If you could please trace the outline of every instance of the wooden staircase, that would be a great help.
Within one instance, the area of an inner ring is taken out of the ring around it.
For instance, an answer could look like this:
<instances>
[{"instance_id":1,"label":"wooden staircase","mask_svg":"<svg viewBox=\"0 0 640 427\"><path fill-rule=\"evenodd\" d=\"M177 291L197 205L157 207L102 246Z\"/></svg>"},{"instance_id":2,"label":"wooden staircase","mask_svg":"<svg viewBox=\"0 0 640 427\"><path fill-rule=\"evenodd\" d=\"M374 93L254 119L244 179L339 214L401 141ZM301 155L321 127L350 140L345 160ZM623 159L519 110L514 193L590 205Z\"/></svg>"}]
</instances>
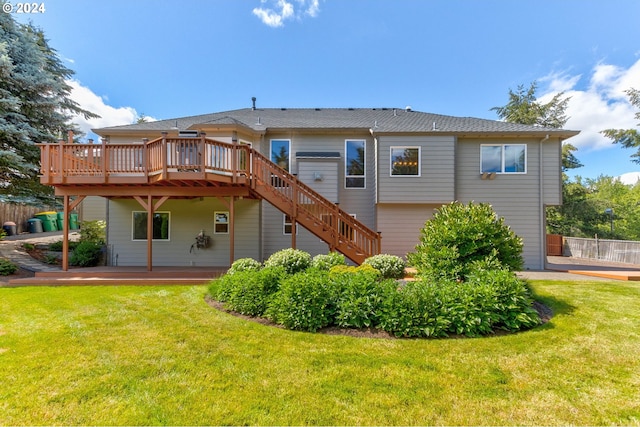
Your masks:
<instances>
[{"instance_id":1,"label":"wooden staircase","mask_svg":"<svg viewBox=\"0 0 640 427\"><path fill-rule=\"evenodd\" d=\"M338 251L357 264L361 264L366 258L380 253L381 239L380 234L370 229L311 188L255 150L251 149L251 155L252 163L250 184L252 193L268 202L281 211L291 217L293 224L298 223L328 244L331 251Z\"/></svg>"}]
</instances>

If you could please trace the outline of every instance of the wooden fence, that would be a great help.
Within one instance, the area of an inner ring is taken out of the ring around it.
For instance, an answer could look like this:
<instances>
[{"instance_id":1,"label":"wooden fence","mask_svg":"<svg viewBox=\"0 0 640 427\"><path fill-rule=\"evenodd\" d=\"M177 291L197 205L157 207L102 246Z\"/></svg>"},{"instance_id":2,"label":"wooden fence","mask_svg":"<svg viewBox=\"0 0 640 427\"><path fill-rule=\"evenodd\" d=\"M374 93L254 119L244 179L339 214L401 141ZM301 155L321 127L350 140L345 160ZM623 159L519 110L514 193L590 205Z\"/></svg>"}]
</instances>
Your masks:
<instances>
[{"instance_id":1,"label":"wooden fence","mask_svg":"<svg viewBox=\"0 0 640 427\"><path fill-rule=\"evenodd\" d=\"M617 240L564 237L563 251L563 255L572 257L594 259L616 262L634 264L640 264L640 241L629 241Z\"/></svg>"},{"instance_id":2,"label":"wooden fence","mask_svg":"<svg viewBox=\"0 0 640 427\"><path fill-rule=\"evenodd\" d=\"M17 234L28 231L28 219L32 218L35 214L44 211L52 210L47 208L11 203L0 203L0 225L2 225L6 222L15 222Z\"/></svg>"}]
</instances>

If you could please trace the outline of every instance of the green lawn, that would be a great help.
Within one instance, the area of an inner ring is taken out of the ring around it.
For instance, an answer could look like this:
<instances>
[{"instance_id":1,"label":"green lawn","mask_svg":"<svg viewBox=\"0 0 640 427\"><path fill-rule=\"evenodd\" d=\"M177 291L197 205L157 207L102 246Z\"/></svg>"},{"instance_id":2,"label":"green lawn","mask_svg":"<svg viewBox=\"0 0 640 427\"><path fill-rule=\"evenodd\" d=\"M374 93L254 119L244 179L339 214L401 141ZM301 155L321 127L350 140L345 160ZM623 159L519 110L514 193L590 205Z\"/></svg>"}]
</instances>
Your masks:
<instances>
[{"instance_id":1,"label":"green lawn","mask_svg":"<svg viewBox=\"0 0 640 427\"><path fill-rule=\"evenodd\" d=\"M210 308L204 301L205 287L100 287L0 288L0 424L129 425L293 424L356 425L474 424L493 425L640 425L640 284L623 282L539 282L531 282L538 296L557 313L550 323L529 332L484 338L428 340L368 339L293 332L246 321Z\"/></svg>"}]
</instances>

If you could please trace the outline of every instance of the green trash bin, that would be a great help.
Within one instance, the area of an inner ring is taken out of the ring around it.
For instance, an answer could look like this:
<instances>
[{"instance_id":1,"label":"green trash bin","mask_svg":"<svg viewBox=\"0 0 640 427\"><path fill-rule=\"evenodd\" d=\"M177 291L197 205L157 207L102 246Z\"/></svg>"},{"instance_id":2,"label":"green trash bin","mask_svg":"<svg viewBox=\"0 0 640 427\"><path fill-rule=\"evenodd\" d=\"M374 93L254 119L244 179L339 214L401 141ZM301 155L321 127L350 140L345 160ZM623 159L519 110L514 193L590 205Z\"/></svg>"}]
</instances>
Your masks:
<instances>
[{"instance_id":1,"label":"green trash bin","mask_svg":"<svg viewBox=\"0 0 640 427\"><path fill-rule=\"evenodd\" d=\"M78 214L76 213L71 213L70 215L69 222L69 226L71 230L75 230L79 229Z\"/></svg>"},{"instance_id":2,"label":"green trash bin","mask_svg":"<svg viewBox=\"0 0 640 427\"><path fill-rule=\"evenodd\" d=\"M57 212L56 219L57 219L56 224L58 230L63 230L64 224L64 212Z\"/></svg>"},{"instance_id":3,"label":"green trash bin","mask_svg":"<svg viewBox=\"0 0 640 427\"><path fill-rule=\"evenodd\" d=\"M57 212L40 212L35 215L35 218L42 220L42 227L44 232L56 231L58 230L57 225Z\"/></svg>"}]
</instances>

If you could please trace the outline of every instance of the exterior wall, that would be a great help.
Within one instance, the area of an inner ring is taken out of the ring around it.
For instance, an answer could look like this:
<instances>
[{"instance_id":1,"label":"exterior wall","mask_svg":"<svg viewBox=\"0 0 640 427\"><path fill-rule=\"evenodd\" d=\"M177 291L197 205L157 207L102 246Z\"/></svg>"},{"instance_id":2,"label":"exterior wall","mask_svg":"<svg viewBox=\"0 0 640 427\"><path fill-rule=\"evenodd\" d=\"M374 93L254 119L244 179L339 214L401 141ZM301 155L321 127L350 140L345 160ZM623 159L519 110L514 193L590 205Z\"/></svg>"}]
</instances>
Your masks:
<instances>
[{"instance_id":1,"label":"exterior wall","mask_svg":"<svg viewBox=\"0 0 640 427\"><path fill-rule=\"evenodd\" d=\"M463 203L472 201L490 203L497 215L504 217L506 224L524 240L523 255L526 269L542 269L544 265L544 213L541 189L540 170L540 142L535 139L488 140L484 139L459 139L457 146L456 177L456 199ZM480 145L490 143L511 143L527 143L527 172L523 174L497 174L494 179L482 179L480 172ZM553 151L544 146L543 161L551 159ZM548 195L549 199L558 197L557 193ZM553 181L555 177L550 177L548 181ZM554 189L550 185L549 190Z\"/></svg>"},{"instance_id":2,"label":"exterior wall","mask_svg":"<svg viewBox=\"0 0 640 427\"><path fill-rule=\"evenodd\" d=\"M450 136L380 136L378 140L378 203L443 203L453 201L455 197L455 139ZM391 176L390 153L391 147L420 147L421 176L409 177Z\"/></svg>"},{"instance_id":3,"label":"exterior wall","mask_svg":"<svg viewBox=\"0 0 640 427\"><path fill-rule=\"evenodd\" d=\"M215 197L201 199L170 199L159 208L159 212L170 212L170 241L157 240L153 241L153 264L157 266L230 266L230 234L214 234L214 211L229 211L228 206ZM109 223L107 240L110 248L111 265L130 266L144 266L147 262L147 240L132 241L132 211L145 211L134 199L111 199L109 205ZM259 227L260 201L243 199L235 201L235 259L247 257L259 259L260 245L260 231ZM190 251L191 246L201 229L212 239L210 248Z\"/></svg>"},{"instance_id":4,"label":"exterior wall","mask_svg":"<svg viewBox=\"0 0 640 427\"><path fill-rule=\"evenodd\" d=\"M406 254L414 251L420 237L420 231L424 226L425 222L433 216L434 210L441 206L440 204L378 204L376 209L377 213L378 229L382 234L382 253L395 255L406 258Z\"/></svg>"},{"instance_id":5,"label":"exterior wall","mask_svg":"<svg viewBox=\"0 0 640 427\"><path fill-rule=\"evenodd\" d=\"M79 219L82 221L105 220L107 219L106 213L107 211L107 199L99 196L88 196L80 203L79 208Z\"/></svg>"},{"instance_id":6,"label":"exterior wall","mask_svg":"<svg viewBox=\"0 0 640 427\"><path fill-rule=\"evenodd\" d=\"M554 138L542 143L542 154L543 192L545 205L558 205L562 204L562 144L559 139Z\"/></svg>"},{"instance_id":7,"label":"exterior wall","mask_svg":"<svg viewBox=\"0 0 640 427\"><path fill-rule=\"evenodd\" d=\"M339 179L338 168L338 159L297 159L298 167L298 178L304 183L335 204L339 201L338 192Z\"/></svg>"}]
</instances>

